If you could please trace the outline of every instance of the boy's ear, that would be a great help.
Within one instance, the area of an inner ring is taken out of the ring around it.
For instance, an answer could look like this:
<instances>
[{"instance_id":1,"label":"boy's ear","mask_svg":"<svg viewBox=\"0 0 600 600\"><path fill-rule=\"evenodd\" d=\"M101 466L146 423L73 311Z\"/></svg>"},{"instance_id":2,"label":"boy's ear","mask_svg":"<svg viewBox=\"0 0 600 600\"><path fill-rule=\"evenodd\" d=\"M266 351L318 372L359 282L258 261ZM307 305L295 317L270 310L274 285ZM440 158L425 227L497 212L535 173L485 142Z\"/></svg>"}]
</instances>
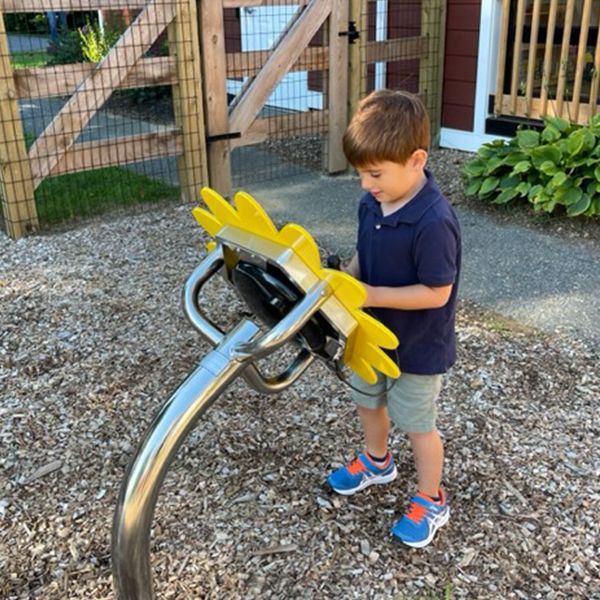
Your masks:
<instances>
[{"instance_id":1,"label":"boy's ear","mask_svg":"<svg viewBox=\"0 0 600 600\"><path fill-rule=\"evenodd\" d=\"M416 149L412 154L410 159L411 167L417 169L421 169L425 168L427 162L428 156L428 152L422 149Z\"/></svg>"}]
</instances>

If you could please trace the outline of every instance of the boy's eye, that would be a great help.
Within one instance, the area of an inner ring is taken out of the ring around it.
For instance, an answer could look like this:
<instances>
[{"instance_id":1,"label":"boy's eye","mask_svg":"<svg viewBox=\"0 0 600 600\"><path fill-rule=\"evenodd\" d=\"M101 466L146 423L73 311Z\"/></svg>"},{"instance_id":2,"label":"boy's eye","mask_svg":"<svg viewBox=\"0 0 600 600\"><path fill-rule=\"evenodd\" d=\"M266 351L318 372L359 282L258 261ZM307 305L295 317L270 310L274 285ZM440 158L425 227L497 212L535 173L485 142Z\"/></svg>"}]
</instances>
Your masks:
<instances>
[{"instance_id":1,"label":"boy's eye","mask_svg":"<svg viewBox=\"0 0 600 600\"><path fill-rule=\"evenodd\" d=\"M370 176L374 178L376 178L380 177L381 173L377 172L378 173L370 173Z\"/></svg>"}]
</instances>

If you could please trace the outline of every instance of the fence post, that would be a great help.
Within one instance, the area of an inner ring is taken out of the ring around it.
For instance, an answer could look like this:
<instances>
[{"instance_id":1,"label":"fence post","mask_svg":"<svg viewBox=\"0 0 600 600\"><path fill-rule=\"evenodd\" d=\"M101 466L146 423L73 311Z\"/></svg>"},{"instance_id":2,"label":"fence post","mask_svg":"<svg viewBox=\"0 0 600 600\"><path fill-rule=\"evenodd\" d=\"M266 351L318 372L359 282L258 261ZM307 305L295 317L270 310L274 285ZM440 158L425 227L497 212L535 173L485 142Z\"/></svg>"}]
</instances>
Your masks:
<instances>
[{"instance_id":1,"label":"fence post","mask_svg":"<svg viewBox=\"0 0 600 600\"><path fill-rule=\"evenodd\" d=\"M360 36L357 41L349 46L349 90L348 99L350 116L356 112L359 102L366 95L367 77L366 52L366 45L368 41L367 16L367 0L349 0L350 4L350 10L349 21L354 22Z\"/></svg>"},{"instance_id":2,"label":"fence post","mask_svg":"<svg viewBox=\"0 0 600 600\"><path fill-rule=\"evenodd\" d=\"M423 98L430 115L432 147L438 147L440 138L443 78L443 69L445 45L446 0L423 0L422 9L422 36L426 38L426 53L420 58L419 81L419 95Z\"/></svg>"},{"instance_id":3,"label":"fence post","mask_svg":"<svg viewBox=\"0 0 600 600\"><path fill-rule=\"evenodd\" d=\"M209 179L211 186L224 196L230 196L232 191L232 185L230 151L230 142L227 138L229 131L229 116L226 84L227 68L225 48L224 15L223 0L200 0L200 29L204 96L207 134L209 139L207 144Z\"/></svg>"},{"instance_id":4,"label":"fence post","mask_svg":"<svg viewBox=\"0 0 600 600\"><path fill-rule=\"evenodd\" d=\"M0 11L0 121L1 125L0 146L0 181L2 209L7 233L12 239L19 239L27 233L37 230L39 226L35 202L33 181L17 99L16 87L14 82L7 37L5 28L3 15Z\"/></svg>"},{"instance_id":5,"label":"fence post","mask_svg":"<svg viewBox=\"0 0 600 600\"><path fill-rule=\"evenodd\" d=\"M334 173L347 170L347 162L342 149L342 138L348 119L348 39L340 36L340 32L348 30L348 6L349 0L334 0L329 18L329 65L328 92L329 118L327 152L327 173Z\"/></svg>"},{"instance_id":6,"label":"fence post","mask_svg":"<svg viewBox=\"0 0 600 600\"><path fill-rule=\"evenodd\" d=\"M189 202L197 200L200 187L208 183L204 122L204 116L200 48L196 0L176 0L176 17L168 29L168 40L177 63L177 82L173 87L173 102L176 125L181 128L183 141L183 154L177 158L179 180L183 199Z\"/></svg>"}]
</instances>

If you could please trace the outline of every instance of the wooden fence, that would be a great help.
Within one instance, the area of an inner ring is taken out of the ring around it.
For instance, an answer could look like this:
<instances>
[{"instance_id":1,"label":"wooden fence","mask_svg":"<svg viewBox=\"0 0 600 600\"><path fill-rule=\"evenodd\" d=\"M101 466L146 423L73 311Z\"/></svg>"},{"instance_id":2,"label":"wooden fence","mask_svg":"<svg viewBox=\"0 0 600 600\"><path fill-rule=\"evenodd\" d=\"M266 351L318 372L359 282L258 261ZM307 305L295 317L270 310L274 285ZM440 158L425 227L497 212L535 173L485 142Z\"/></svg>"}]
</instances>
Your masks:
<instances>
[{"instance_id":1,"label":"wooden fence","mask_svg":"<svg viewBox=\"0 0 600 600\"><path fill-rule=\"evenodd\" d=\"M510 0L503 0L501 35L495 103L495 114L537 119L547 116L559 116L576 123L585 124L599 109L598 99L600 62L600 2L596 0L519 0L515 3Z\"/></svg>"},{"instance_id":2,"label":"wooden fence","mask_svg":"<svg viewBox=\"0 0 600 600\"><path fill-rule=\"evenodd\" d=\"M230 157L231 149L280 137L292 136L307 128L324 136L326 147L324 169L331 173L347 168L340 143L349 114L368 90L368 72L372 64L406 61L418 64L418 90L430 110L434 132L439 131L445 0L421 0L408 3L417 11L418 31L392 39L374 40L368 21L376 2L371 0L0 0L0 124L3 134L0 144L0 158L4 222L10 237L18 238L38 228L34 191L46 177L177 155L179 178L183 199L196 199L198 187L208 183L226 196L232 188ZM113 10L139 10L138 16L99 64L85 63L12 71L2 13L19 12ZM114 90L171 84L175 116L175 127L148 134L77 143L76 139ZM288 4L298 6L294 16L269 50L243 51L226 50L225 10ZM303 112L300 118L291 113L265 117L259 113L285 74L296 71L325 71L322 109ZM27 151L18 102L20 98L70 96L69 100ZM169 56L147 57L147 51L165 29L169 36ZM233 101L228 97L227 80L235 78L245 81ZM353 27L360 33L357 40L350 39ZM405 0L390 0L390 4L400 4ZM314 44L318 32L322 42Z\"/></svg>"}]
</instances>

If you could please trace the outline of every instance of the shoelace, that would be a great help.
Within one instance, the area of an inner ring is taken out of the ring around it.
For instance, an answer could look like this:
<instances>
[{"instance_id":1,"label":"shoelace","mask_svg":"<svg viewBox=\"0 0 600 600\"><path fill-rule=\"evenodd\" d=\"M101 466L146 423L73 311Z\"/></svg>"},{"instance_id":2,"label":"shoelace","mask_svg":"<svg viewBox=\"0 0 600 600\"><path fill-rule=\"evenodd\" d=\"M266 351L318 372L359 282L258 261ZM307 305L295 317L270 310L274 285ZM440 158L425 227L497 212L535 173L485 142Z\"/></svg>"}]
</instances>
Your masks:
<instances>
[{"instance_id":1,"label":"shoelace","mask_svg":"<svg viewBox=\"0 0 600 600\"><path fill-rule=\"evenodd\" d=\"M364 464L360 459L361 458L356 458L348 467L348 471L349 471L351 475L356 475L366 470L366 468Z\"/></svg>"},{"instance_id":2,"label":"shoelace","mask_svg":"<svg viewBox=\"0 0 600 600\"><path fill-rule=\"evenodd\" d=\"M408 511L406 515L408 519L412 521L418 525L428 513L428 508L425 506L415 501L413 501L410 506Z\"/></svg>"}]
</instances>

